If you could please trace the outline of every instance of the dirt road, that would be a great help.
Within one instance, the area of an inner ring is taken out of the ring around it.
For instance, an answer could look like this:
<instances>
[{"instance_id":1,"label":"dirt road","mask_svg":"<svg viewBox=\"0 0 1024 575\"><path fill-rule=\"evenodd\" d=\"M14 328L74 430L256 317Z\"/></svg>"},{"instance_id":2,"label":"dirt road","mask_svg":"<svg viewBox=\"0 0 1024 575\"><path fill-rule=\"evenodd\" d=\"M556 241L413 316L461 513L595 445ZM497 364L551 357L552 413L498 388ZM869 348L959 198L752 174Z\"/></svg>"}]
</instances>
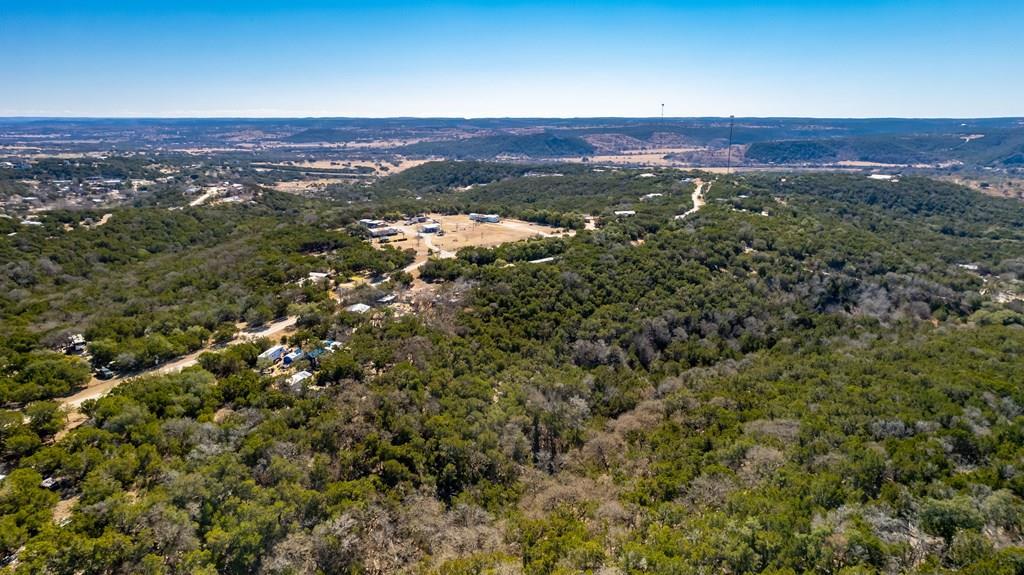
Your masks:
<instances>
[{"instance_id":1,"label":"dirt road","mask_svg":"<svg viewBox=\"0 0 1024 575\"><path fill-rule=\"evenodd\" d=\"M422 240L427 249L435 252L441 259L453 258L456 256L455 252L434 246L434 234L426 234L422 236Z\"/></svg>"},{"instance_id":2,"label":"dirt road","mask_svg":"<svg viewBox=\"0 0 1024 575\"><path fill-rule=\"evenodd\" d=\"M209 199L219 194L223 191L217 187L209 189L200 196L190 202L189 206L193 207L201 205Z\"/></svg>"},{"instance_id":3,"label":"dirt road","mask_svg":"<svg viewBox=\"0 0 1024 575\"><path fill-rule=\"evenodd\" d=\"M504 220L499 224L507 229L518 230L528 234L533 234L544 238L557 237L574 234L565 232L553 232L553 228L529 222L517 220Z\"/></svg>"},{"instance_id":4,"label":"dirt road","mask_svg":"<svg viewBox=\"0 0 1024 575\"><path fill-rule=\"evenodd\" d=\"M706 183L700 180L696 180L696 186L694 191L691 196L693 207L682 214L675 216L673 219L680 220L699 211L706 203L704 195L706 185L710 189L710 183Z\"/></svg>"},{"instance_id":5,"label":"dirt road","mask_svg":"<svg viewBox=\"0 0 1024 575\"><path fill-rule=\"evenodd\" d=\"M94 377L85 388L74 394L60 400L62 406L76 411L83 402L101 397L125 381L132 378L178 372L197 363L200 355L206 352L214 350L214 346L208 346L200 350L153 368L125 377L101 380ZM271 323L265 329L254 331L242 331L228 345L234 345L260 338L268 338L274 341L280 340L284 332L294 326L297 320L297 316L290 316L279 321Z\"/></svg>"}]
</instances>

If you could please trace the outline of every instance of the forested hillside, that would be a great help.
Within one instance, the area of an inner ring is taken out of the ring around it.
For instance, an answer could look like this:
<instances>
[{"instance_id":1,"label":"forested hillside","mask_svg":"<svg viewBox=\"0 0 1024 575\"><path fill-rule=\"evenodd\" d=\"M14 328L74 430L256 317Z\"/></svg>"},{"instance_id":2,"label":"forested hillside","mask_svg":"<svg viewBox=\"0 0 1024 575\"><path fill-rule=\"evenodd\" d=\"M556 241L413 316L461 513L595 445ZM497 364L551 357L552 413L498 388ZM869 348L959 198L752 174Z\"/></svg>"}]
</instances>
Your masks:
<instances>
[{"instance_id":1,"label":"forested hillside","mask_svg":"<svg viewBox=\"0 0 1024 575\"><path fill-rule=\"evenodd\" d=\"M997 166L1012 166L1020 163L1024 148L1024 132L1018 128L993 130L982 134L935 133L931 134L894 134L803 140L756 141L750 144L745 155L746 159L755 163L774 164L826 164L841 160L895 164L936 164L946 162L958 162L968 165Z\"/></svg>"},{"instance_id":2,"label":"forested hillside","mask_svg":"<svg viewBox=\"0 0 1024 575\"><path fill-rule=\"evenodd\" d=\"M516 156L532 158L583 156L593 153L594 148L583 139L573 136L558 135L554 133L539 133L541 134L484 136L455 140L446 140L423 142L408 145L395 149L399 153L409 155L441 156L454 159L488 159L503 156Z\"/></svg>"},{"instance_id":3,"label":"forested hillside","mask_svg":"<svg viewBox=\"0 0 1024 575\"><path fill-rule=\"evenodd\" d=\"M647 172L596 169L583 165L532 165L468 161L464 162L430 162L383 180L370 188L348 186L334 189L333 197L345 200L369 200L366 213L378 215L421 212L458 213L486 212L562 227L583 229L585 216L613 219L615 211L629 211L638 206L644 207L629 227L655 229L692 206L693 176L697 173L669 170Z\"/></svg>"},{"instance_id":4,"label":"forested hillside","mask_svg":"<svg viewBox=\"0 0 1024 575\"><path fill-rule=\"evenodd\" d=\"M338 343L317 361L314 378L296 386L264 371L256 356L270 344L259 340L211 352L182 373L134 379L82 407L89 421L55 440L65 417L47 401L2 413L4 479L0 487L0 551L9 573L422 573L426 574L799 573L1024 574L1024 206L925 179L886 181L839 175L728 176L660 170L645 173L574 166L529 167L462 162L427 164L368 187L338 187L332 200L287 201L269 192L253 205L174 211L127 207L101 228L60 236L60 215L27 234L4 238L4 389L8 395L44 377L63 383L83 376L61 356L42 351L44 335L70 322L131 354L134 345L201 329L204 341L220 322L269 320L291 304L300 317L286 344L310 351L328 341ZM370 214L490 211L578 228L575 235L460 250L454 258L433 259L420 270L432 302L420 314L381 309L362 315L346 312L340 302L294 284L324 259L345 270L393 271L409 261L398 249L377 250L347 233L353 220ZM710 184L703 209L678 219L693 206L694 178ZM51 388L10 402L63 393ZM596 230L579 225L593 215Z\"/></svg>"},{"instance_id":5,"label":"forested hillside","mask_svg":"<svg viewBox=\"0 0 1024 575\"><path fill-rule=\"evenodd\" d=\"M329 269L348 275L362 271L385 273L407 264L408 256L396 250L379 251L335 228L352 221L352 217L266 193L257 205L180 211L152 208L117 209L103 226L65 231L64 224L78 221L79 215L70 212L49 214L38 227L26 228L8 220L0 220L0 224L18 233L0 238L0 257L4 263L0 277L0 312L3 318L0 351L5 360L0 371L0 401L21 403L63 395L85 382L81 377L66 378L50 372L57 369L82 373L76 361L48 351L72 333L83 333L89 341L93 364L128 373L198 350L220 329L234 333L236 321L255 326L287 314L287 309L327 298L325 291L297 284L311 272Z\"/></svg>"}]
</instances>

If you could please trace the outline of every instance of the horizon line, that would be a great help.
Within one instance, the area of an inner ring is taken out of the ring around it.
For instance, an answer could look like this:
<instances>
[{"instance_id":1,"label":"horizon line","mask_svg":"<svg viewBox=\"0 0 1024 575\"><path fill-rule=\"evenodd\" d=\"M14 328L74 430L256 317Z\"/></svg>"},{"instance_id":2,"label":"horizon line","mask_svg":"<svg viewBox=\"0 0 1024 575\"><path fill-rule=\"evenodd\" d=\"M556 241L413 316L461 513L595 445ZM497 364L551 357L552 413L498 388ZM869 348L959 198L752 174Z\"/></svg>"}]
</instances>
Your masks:
<instances>
[{"instance_id":1,"label":"horizon line","mask_svg":"<svg viewBox=\"0 0 1024 575\"><path fill-rule=\"evenodd\" d=\"M374 116L286 115L251 116L237 115L72 115L0 115L0 121L7 120L593 120L638 120L663 121L717 119L756 120L912 120L926 121L935 120L1024 120L1024 115L970 116L841 116L760 115L729 116L704 115L698 116L627 116L623 115L593 116L472 116L420 115Z\"/></svg>"}]
</instances>

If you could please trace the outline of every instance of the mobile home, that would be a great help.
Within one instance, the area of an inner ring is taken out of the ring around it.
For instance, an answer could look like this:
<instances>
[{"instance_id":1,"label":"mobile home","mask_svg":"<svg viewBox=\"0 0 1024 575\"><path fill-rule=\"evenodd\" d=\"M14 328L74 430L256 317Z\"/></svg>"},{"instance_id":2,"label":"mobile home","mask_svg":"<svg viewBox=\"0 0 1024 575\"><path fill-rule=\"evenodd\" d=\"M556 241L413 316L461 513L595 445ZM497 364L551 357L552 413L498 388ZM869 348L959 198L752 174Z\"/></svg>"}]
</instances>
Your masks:
<instances>
[{"instance_id":1,"label":"mobile home","mask_svg":"<svg viewBox=\"0 0 1024 575\"><path fill-rule=\"evenodd\" d=\"M470 213L469 216L470 220L477 222L484 223L500 223L500 216L497 214L488 214Z\"/></svg>"}]
</instances>

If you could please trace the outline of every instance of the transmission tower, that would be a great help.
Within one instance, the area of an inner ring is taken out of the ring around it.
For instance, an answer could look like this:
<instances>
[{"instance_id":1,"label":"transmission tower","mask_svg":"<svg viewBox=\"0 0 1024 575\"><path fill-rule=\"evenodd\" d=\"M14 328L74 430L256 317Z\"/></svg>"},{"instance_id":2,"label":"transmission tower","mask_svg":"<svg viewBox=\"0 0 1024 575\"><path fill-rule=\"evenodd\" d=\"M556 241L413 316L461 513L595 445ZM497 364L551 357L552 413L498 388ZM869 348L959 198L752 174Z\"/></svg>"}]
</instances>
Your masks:
<instances>
[{"instance_id":1,"label":"transmission tower","mask_svg":"<svg viewBox=\"0 0 1024 575\"><path fill-rule=\"evenodd\" d=\"M727 175L731 173L731 157L733 141L734 116L730 115L729 133L729 137L727 157Z\"/></svg>"}]
</instances>

